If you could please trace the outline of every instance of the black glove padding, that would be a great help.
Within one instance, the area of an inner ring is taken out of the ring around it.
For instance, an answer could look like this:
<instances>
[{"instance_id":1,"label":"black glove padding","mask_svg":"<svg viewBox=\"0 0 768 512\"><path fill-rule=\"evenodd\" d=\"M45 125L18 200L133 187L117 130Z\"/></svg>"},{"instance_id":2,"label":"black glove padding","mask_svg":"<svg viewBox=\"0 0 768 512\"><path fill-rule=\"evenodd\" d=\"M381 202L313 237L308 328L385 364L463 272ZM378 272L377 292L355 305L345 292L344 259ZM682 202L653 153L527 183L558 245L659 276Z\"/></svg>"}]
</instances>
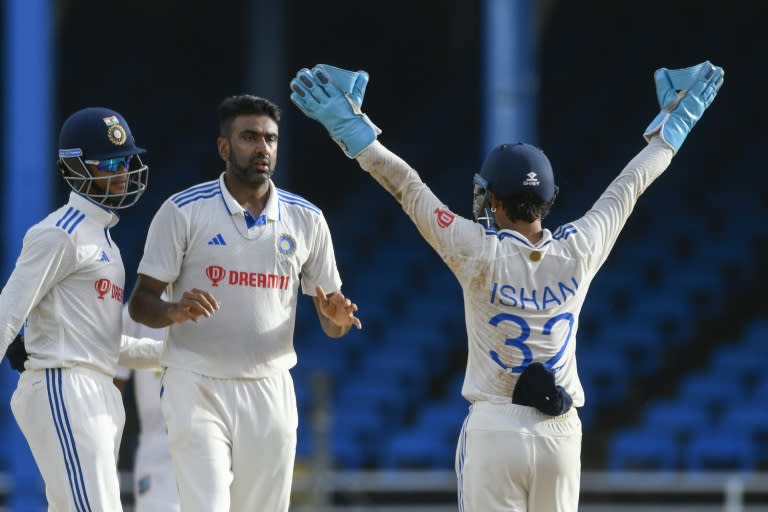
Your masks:
<instances>
[{"instance_id":1,"label":"black glove padding","mask_svg":"<svg viewBox=\"0 0 768 512\"><path fill-rule=\"evenodd\" d=\"M519 405L532 406L544 413L551 416L558 416L568 412L573 402L571 397L562 386L556 385L554 373L539 362L533 362L521 373L513 393L512 402Z\"/></svg>"},{"instance_id":2,"label":"black glove padding","mask_svg":"<svg viewBox=\"0 0 768 512\"><path fill-rule=\"evenodd\" d=\"M24 365L28 357L28 354L24 345L24 336L20 333L9 346L6 352L6 356L12 368L22 373L25 369Z\"/></svg>"}]
</instances>

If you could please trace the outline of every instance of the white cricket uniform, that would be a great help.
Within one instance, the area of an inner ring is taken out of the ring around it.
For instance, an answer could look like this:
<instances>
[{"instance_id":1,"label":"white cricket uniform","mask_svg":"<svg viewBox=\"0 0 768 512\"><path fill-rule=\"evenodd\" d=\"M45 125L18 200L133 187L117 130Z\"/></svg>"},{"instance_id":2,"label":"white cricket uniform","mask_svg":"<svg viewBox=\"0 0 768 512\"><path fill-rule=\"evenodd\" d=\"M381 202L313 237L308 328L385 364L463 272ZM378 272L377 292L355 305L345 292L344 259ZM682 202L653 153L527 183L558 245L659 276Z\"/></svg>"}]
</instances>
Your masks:
<instances>
[{"instance_id":1,"label":"white cricket uniform","mask_svg":"<svg viewBox=\"0 0 768 512\"><path fill-rule=\"evenodd\" d=\"M28 230L15 268L0 295L0 355L25 323L25 344L29 357L11 400L13 413L28 442L45 484L49 511L122 511L116 462L125 419L121 395L112 380L118 364L121 341L124 268L119 249L111 239L109 230L119 220L114 213L73 192L68 203Z\"/></svg>"},{"instance_id":2,"label":"white cricket uniform","mask_svg":"<svg viewBox=\"0 0 768 512\"><path fill-rule=\"evenodd\" d=\"M162 369L142 370L133 372L134 395L139 425L139 433L133 468L133 488L135 507L135 512L178 512L180 508L175 474L168 444L168 435L160 404ZM144 338L165 339L166 329L149 327L132 320L125 305L123 309L123 333L131 336ZM126 380L130 379L131 371L120 376Z\"/></svg>"},{"instance_id":3,"label":"white cricket uniform","mask_svg":"<svg viewBox=\"0 0 768 512\"><path fill-rule=\"evenodd\" d=\"M314 296L316 284L330 293L340 290L341 280L336 265L329 229L321 211L303 198L270 185L270 194L264 212L254 220L227 191L222 174L219 179L194 186L169 198L159 209L151 224L138 272L169 284L170 301L178 301L184 291L194 288L207 289L218 299L222 307L209 318L171 325L161 361L167 367L163 382L162 409L168 427L171 452L177 472L182 508L185 512L220 510L288 510L296 443L297 411L294 388L289 370L298 361L292 342L300 279L303 293Z\"/></svg>"},{"instance_id":4,"label":"white cricket uniform","mask_svg":"<svg viewBox=\"0 0 768 512\"><path fill-rule=\"evenodd\" d=\"M550 417L533 408L510 403L520 372L533 361L543 362L555 372L556 382L570 392L575 407L583 406L585 397L578 375L575 354L579 315L590 283L608 255L641 193L669 166L673 152L656 137L625 168L584 216L551 232L545 229L542 240L535 245L513 230L487 232L480 224L454 214L435 196L410 166L377 142L358 156L358 162L399 201L422 235L452 271L462 286L468 341L468 358L462 394L471 404L458 441L456 463L461 511L577 511L580 480L581 424L575 408L560 417Z\"/></svg>"}]
</instances>

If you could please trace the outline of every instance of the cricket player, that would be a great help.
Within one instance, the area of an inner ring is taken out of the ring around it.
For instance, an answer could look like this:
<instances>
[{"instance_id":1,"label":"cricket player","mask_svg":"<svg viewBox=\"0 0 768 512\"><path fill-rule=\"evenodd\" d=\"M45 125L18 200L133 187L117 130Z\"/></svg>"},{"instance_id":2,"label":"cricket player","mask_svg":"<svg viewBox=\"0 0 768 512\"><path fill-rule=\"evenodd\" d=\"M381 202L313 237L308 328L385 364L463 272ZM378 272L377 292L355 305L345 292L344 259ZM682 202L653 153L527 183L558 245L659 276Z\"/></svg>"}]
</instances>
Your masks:
<instances>
[{"instance_id":1,"label":"cricket player","mask_svg":"<svg viewBox=\"0 0 768 512\"><path fill-rule=\"evenodd\" d=\"M236 95L225 99L219 106L218 152L226 167L218 179L187 188L165 201L152 220L129 306L132 319L152 327L169 327L161 361L165 369L161 407L169 431L169 444L178 480L181 508L184 512L257 511L284 512L288 511L296 445L298 418L295 392L290 370L297 362L293 338L299 290L312 296L322 330L335 339L362 325L356 316L357 306L343 295L329 228L320 209L304 198L276 187L271 179L277 165L280 109L268 100L250 95ZM161 293L168 289L168 301L162 300Z\"/></svg>"},{"instance_id":2,"label":"cricket player","mask_svg":"<svg viewBox=\"0 0 768 512\"><path fill-rule=\"evenodd\" d=\"M456 215L436 197L409 165L376 140L380 131L360 110L369 75L323 65L300 70L290 84L292 100L303 113L321 123L346 153L393 195L462 285L468 340L468 358L462 394L471 404L458 441L456 458L459 510L477 512L577 512L580 480L581 423L576 410L585 402L575 359L579 314L591 281L606 259L641 193L666 169L690 130L713 100L723 81L723 70L707 62L680 70L659 69L655 77L661 111L643 134L648 144L629 162L585 215L552 231L541 226L558 193L550 161L539 148L522 142L503 143L490 151L475 179L473 211L477 222Z\"/></svg>"},{"instance_id":3,"label":"cricket player","mask_svg":"<svg viewBox=\"0 0 768 512\"><path fill-rule=\"evenodd\" d=\"M122 387L132 376L135 403L138 415L139 433L133 468L134 512L178 512L180 508L176 479L168 444L168 435L160 404L160 398L163 372L160 366L156 368L134 371L121 367L117 376ZM123 309L123 333L137 338L151 338L164 341L166 334L166 329L154 329L138 323L131 319L126 305Z\"/></svg>"},{"instance_id":4,"label":"cricket player","mask_svg":"<svg viewBox=\"0 0 768 512\"><path fill-rule=\"evenodd\" d=\"M146 189L148 169L139 156L146 151L137 146L124 116L108 108L91 107L74 112L62 125L59 137L58 171L71 190L68 202L28 230L14 269L0 295L0 354L5 354L9 345L24 325L23 349L13 352L22 356L21 375L11 401L12 411L28 443L44 481L49 511L122 511L116 464L125 418L121 395L112 382L119 364L135 368L157 365L161 342L122 336L122 309L125 272L120 252L109 231L118 221L117 211L134 205Z\"/></svg>"}]
</instances>

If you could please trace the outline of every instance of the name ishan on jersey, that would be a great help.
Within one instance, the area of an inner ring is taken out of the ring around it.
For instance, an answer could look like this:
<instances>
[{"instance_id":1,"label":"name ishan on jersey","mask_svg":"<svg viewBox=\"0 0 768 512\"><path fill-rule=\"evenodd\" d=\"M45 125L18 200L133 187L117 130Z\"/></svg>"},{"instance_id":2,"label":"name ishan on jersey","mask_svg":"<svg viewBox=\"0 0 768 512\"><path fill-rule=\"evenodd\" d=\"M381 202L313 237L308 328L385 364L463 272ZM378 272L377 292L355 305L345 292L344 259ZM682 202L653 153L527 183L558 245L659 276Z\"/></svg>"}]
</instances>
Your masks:
<instances>
[{"instance_id":1,"label":"name ishan on jersey","mask_svg":"<svg viewBox=\"0 0 768 512\"><path fill-rule=\"evenodd\" d=\"M287 290L290 284L290 276L277 274L256 272L241 271L228 269L218 265L210 265L205 270L205 275L211 282L213 287L217 287L221 283L238 286Z\"/></svg>"},{"instance_id":2,"label":"name ishan on jersey","mask_svg":"<svg viewBox=\"0 0 768 512\"><path fill-rule=\"evenodd\" d=\"M491 287L490 304L512 307L523 309L530 308L538 310L544 310L555 305L559 306L575 295L580 285L575 277L571 277L569 282L558 282L552 285L547 285L539 289L528 289L505 283L494 282Z\"/></svg>"}]
</instances>

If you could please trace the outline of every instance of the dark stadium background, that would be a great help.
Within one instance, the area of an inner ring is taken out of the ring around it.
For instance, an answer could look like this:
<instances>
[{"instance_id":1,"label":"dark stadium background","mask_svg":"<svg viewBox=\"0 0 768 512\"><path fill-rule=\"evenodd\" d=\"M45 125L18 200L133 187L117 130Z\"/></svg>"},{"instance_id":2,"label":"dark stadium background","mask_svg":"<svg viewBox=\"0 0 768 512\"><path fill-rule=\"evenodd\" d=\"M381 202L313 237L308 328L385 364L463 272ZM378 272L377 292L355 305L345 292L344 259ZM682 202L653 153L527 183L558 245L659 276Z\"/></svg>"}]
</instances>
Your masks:
<instances>
[{"instance_id":1,"label":"dark stadium background","mask_svg":"<svg viewBox=\"0 0 768 512\"><path fill-rule=\"evenodd\" d=\"M277 184L320 205L329 220L346 293L358 303L366 330L328 346L329 352L346 343L364 354L370 337L380 338L403 314L390 298L363 284L363 276L383 271L381 254L424 253L421 262L403 275L401 298L419 295L431 279L451 280L449 272L426 247L397 205L332 143L320 125L303 117L288 99L288 83L298 69L322 62L352 69L366 69L371 77L363 110L383 129L381 140L411 163L454 211L470 216L472 176L483 159L482 2L462 0L391 0L383 2L288 0L284 2L222 0L214 2L60 0L54 6L55 111L51 144L63 119L74 110L98 104L119 110L129 120L138 144L149 149L150 187L136 208L124 211L113 235L121 247L127 271L126 296L130 293L146 230L156 209L170 194L202 180L214 179L224 168L216 153L216 105L227 95L246 92L268 97L283 107ZM628 269L650 282L692 264L692 246L719 246L750 263L727 271L721 288L701 290L701 302L717 298L717 309L684 317L679 341L662 347L654 372L623 381L618 397L606 402L599 397L617 391L609 378L588 390L582 461L585 471L609 469L613 435L640 422L648 402L675 395L686 374L705 369L719 345L734 343L753 321L768 315L765 263L768 250L765 148L768 142L765 8L761 3L672 1L618 2L595 0L575 2L553 1L531 2L537 13L536 141L552 159L561 193L554 212L545 224L552 228L581 214L643 144L641 133L658 110L652 76L656 67L685 67L707 59L726 69L725 87L665 173L642 198L605 268ZM454 338L446 341L446 367L426 395L409 404L408 420L433 396L444 394L463 367L466 350L461 330L453 329ZM301 372L303 338L320 339L309 301L302 301L296 342ZM612 302L616 313L636 299L631 289L610 298L599 274L586 301ZM126 396L128 418L120 468L130 469L137 425L130 394ZM601 331L600 315L584 317L578 342L586 344ZM645 254L657 255L647 267L633 266L632 253L640 246ZM694 261L703 272L720 273L717 262ZM663 304L664 286L642 300ZM57 180L53 208L69 191ZM659 236L660 223L681 235L672 239ZM440 299L460 306L459 290ZM42 145L48 153L54 174L54 146ZM367 323L366 310L384 312ZM309 425L309 415L303 412L299 422ZM768 468L768 456L754 469ZM11 412L3 403L0 417Z\"/></svg>"}]
</instances>

